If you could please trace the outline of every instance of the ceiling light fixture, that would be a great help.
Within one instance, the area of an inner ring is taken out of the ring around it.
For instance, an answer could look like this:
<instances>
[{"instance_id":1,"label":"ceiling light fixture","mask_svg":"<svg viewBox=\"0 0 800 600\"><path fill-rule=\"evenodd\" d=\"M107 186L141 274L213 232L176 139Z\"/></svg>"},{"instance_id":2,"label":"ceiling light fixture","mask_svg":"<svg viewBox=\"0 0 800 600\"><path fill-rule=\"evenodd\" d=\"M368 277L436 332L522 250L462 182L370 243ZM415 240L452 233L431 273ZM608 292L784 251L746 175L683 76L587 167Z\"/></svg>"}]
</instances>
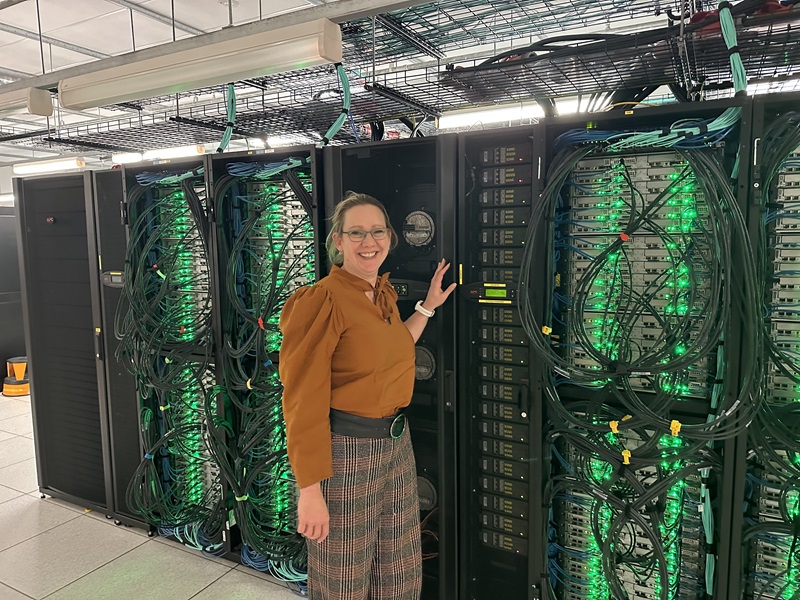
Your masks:
<instances>
[{"instance_id":1,"label":"ceiling light fixture","mask_svg":"<svg viewBox=\"0 0 800 600\"><path fill-rule=\"evenodd\" d=\"M205 153L205 147L202 145L192 145L190 146L185 146L150 150L143 153L141 160L160 160L171 159L201 155Z\"/></svg>"},{"instance_id":2,"label":"ceiling light fixture","mask_svg":"<svg viewBox=\"0 0 800 600\"><path fill-rule=\"evenodd\" d=\"M79 169L86 166L84 159L79 157L71 158L59 158L50 160L13 164L13 172L16 175L28 175Z\"/></svg>"},{"instance_id":3,"label":"ceiling light fixture","mask_svg":"<svg viewBox=\"0 0 800 600\"><path fill-rule=\"evenodd\" d=\"M135 52L129 55L129 61L122 65L62 80L59 84L59 101L63 107L78 110L180 92L292 70L302 69L342 60L342 40L340 27L326 18L209 44L152 58L137 59Z\"/></svg>"},{"instance_id":4,"label":"ceiling light fixture","mask_svg":"<svg viewBox=\"0 0 800 600\"><path fill-rule=\"evenodd\" d=\"M445 113L438 119L438 129L446 129L470 127L479 124L526 121L544 117L544 112L538 104L515 104L510 105L491 107L480 109L470 109L453 111Z\"/></svg>"},{"instance_id":5,"label":"ceiling light fixture","mask_svg":"<svg viewBox=\"0 0 800 600\"><path fill-rule=\"evenodd\" d=\"M126 153L112 154L111 161L115 164L123 164L140 162L144 159L142 153L135 152Z\"/></svg>"},{"instance_id":6,"label":"ceiling light fixture","mask_svg":"<svg viewBox=\"0 0 800 600\"><path fill-rule=\"evenodd\" d=\"M34 115L49 117L53 115L53 106L50 91L36 88L26 88L24 89L4 93L0 93L0 113L5 113L21 111Z\"/></svg>"}]
</instances>

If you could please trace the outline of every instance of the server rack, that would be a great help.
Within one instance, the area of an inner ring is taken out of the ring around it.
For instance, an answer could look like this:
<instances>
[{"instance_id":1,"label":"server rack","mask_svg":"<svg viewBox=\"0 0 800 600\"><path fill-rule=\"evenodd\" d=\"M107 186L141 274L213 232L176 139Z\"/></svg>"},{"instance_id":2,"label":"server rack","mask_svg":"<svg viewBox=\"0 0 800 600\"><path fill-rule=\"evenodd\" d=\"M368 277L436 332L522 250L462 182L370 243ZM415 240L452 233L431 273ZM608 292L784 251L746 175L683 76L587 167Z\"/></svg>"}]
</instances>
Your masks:
<instances>
[{"instance_id":1,"label":"server rack","mask_svg":"<svg viewBox=\"0 0 800 600\"><path fill-rule=\"evenodd\" d=\"M702 125L729 109L748 105L737 99L694 107L674 106L543 121L539 126L462 136L461 230L467 237L461 243L464 271L461 348L473 350L459 358L461 399L470 409L461 416L461 506L465 552L461 562L473 567L460 578L466 597L479 599L501 592L514 597L551 598L662 596L667 589L690 598L712 584L717 597L729 597L729 549L738 534L730 529L735 478L729 467L736 453L732 433L708 446L692 438L720 403L735 401L741 363L737 348L743 319L754 317L739 311L728 287L725 317L707 351L663 375L658 368L626 373L625 369L663 342L681 356L694 342L711 300L699 301L710 281L702 272L710 264L739 286L747 284L732 265L708 254L706 195L720 193L732 212L745 206L746 168L731 193L725 176L714 190L690 172L708 167L696 157L666 149L641 147L612 153L595 143L616 134L620 140L636 130L662 130L690 114ZM750 126L746 109L738 129L726 132L725 140L702 138L710 163L732 168ZM646 291L645 311L629 313L627 323L617 323L623 279L630 290ZM637 419L654 399L673 397L671 408L656 417ZM621 527L623 512L633 523L610 543L603 527ZM658 573L649 579L633 572L655 555ZM629 215L652 205L653 212L629 230ZM642 461L649 447L680 460ZM659 502L645 508L649 488L658 489ZM623 267L608 264L614 248L623 256ZM716 521L698 521L698 502ZM671 322L684 322L682 329L666 338L655 330L677 331ZM741 223L729 227L746 247ZM559 146L577 149L567 164ZM616 364L609 379L592 375ZM682 295L682 286L698 288L691 297ZM674 294L661 282L674 276ZM486 329L479 316L498 319ZM533 354L525 350L525 336L537 350ZM619 564L600 566L611 555ZM687 273L696 278L694 284L680 279ZM527 336L514 334L522 325Z\"/></svg>"},{"instance_id":2,"label":"server rack","mask_svg":"<svg viewBox=\"0 0 800 600\"><path fill-rule=\"evenodd\" d=\"M226 550L246 564L295 585L305 580L305 540L297 533L295 516L296 494L285 451L285 434L281 409L281 386L277 371L281 336L278 324L282 305L299 286L311 284L319 278L319 217L321 202L321 152L312 145L281 150L233 153L214 156L211 162L210 184L213 191L213 263L216 269L214 307L217 378L224 401L219 413L227 427L216 429L210 439L221 462L228 515ZM281 573L272 567L280 563L287 566Z\"/></svg>"},{"instance_id":3,"label":"server rack","mask_svg":"<svg viewBox=\"0 0 800 600\"><path fill-rule=\"evenodd\" d=\"M94 257L90 255L87 239L93 229L92 202L93 189L90 173L13 179L20 240L20 265L26 345L28 349L32 410L39 489L43 493L100 511L111 511L113 492L109 474L111 470L106 405L101 401L95 361L100 352L93 326L93 309L97 295Z\"/></svg>"},{"instance_id":4,"label":"server rack","mask_svg":"<svg viewBox=\"0 0 800 600\"><path fill-rule=\"evenodd\" d=\"M539 368L519 319L517 288L526 233L531 221L531 209L542 187L542 127L522 127L509 130L463 134L459 146L459 288L458 377L460 564L470 566L460 570L460 588L465 598L511 597L516 598L538 598L541 590L533 574L541 563L541 549L533 541L542 538L534 495L542 479L541 451L542 425L541 391L535 388L535 373ZM544 264L537 263L535 277L544 282Z\"/></svg>"},{"instance_id":5,"label":"server rack","mask_svg":"<svg viewBox=\"0 0 800 600\"><path fill-rule=\"evenodd\" d=\"M739 441L736 471L739 483L736 493L744 509L736 511L734 526L742 532L734 549L737 559L731 566L732 592L745 599L789 598L800 590L795 558L792 553L800 537L797 527L800 478L796 458L800 445L796 414L798 371L796 338L798 327L795 305L797 300L796 246L800 243L795 218L797 204L800 199L800 119L796 113L800 94L756 97L753 101L753 156L750 162L749 225L760 277L759 301L763 311L763 349L752 348L763 361L764 370L758 391L763 402L757 416Z\"/></svg>"},{"instance_id":6,"label":"server rack","mask_svg":"<svg viewBox=\"0 0 800 600\"><path fill-rule=\"evenodd\" d=\"M123 309L116 321L116 334L123 342L117 353L126 360L135 377L143 454L127 489L129 509L158 530L159 535L176 537L188 546L214 555L224 554L225 513L219 468L204 441L210 422L217 415L217 398L213 393L214 383L212 304L213 273L210 265L208 184L209 158L203 158L138 164L123 169L124 187L123 217L126 223L127 245Z\"/></svg>"},{"instance_id":7,"label":"server rack","mask_svg":"<svg viewBox=\"0 0 800 600\"><path fill-rule=\"evenodd\" d=\"M122 209L124 202L122 170L116 169L92 172L92 230L88 236L89 256L96 257L96 268L92 274L93 304L93 322L97 355L97 372L101 401L107 408L107 422L110 451L110 471L106 474L111 478L112 500L110 512L118 522L141 527L149 527L127 504L127 486L140 462L143 454L139 437L139 413L136 395L136 382L133 376L117 358L118 341L115 335L114 326L117 313L124 314L127 310L125 304L121 306L125 264L126 240Z\"/></svg>"},{"instance_id":8,"label":"server rack","mask_svg":"<svg viewBox=\"0 0 800 600\"><path fill-rule=\"evenodd\" d=\"M425 298L431 277L439 260L446 257L452 264L451 275L457 264L455 240L456 135L442 135L432 139L418 138L394 142L368 143L347 147L326 149L324 155L325 193L325 216L330 216L337 201L349 190L374 196L386 206L391 223L399 235L399 245L387 258L383 269L392 273L390 280L398 293L400 314L405 318L412 314L414 303ZM423 536L423 553L436 555L423 562L423 598L461 598L456 588L455 439L455 347L456 305L448 301L429 324L418 342L415 390L408 413L417 464L421 517L427 528L438 536L438 543L430 536Z\"/></svg>"},{"instance_id":9,"label":"server rack","mask_svg":"<svg viewBox=\"0 0 800 600\"><path fill-rule=\"evenodd\" d=\"M0 254L3 258L3 274L0 280L0 328L4 332L0 344L0 362L12 357L25 355L25 345L22 313L16 219L13 206L6 206L0 205Z\"/></svg>"}]
</instances>

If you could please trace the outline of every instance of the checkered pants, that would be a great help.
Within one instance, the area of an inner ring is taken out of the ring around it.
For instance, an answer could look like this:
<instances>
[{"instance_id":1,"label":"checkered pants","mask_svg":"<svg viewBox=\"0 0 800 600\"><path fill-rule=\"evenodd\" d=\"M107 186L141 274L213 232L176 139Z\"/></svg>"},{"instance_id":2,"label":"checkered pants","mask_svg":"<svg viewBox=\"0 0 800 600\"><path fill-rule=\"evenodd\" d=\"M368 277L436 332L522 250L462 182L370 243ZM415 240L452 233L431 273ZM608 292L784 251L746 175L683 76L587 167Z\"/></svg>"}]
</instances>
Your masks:
<instances>
[{"instance_id":1,"label":"checkered pants","mask_svg":"<svg viewBox=\"0 0 800 600\"><path fill-rule=\"evenodd\" d=\"M418 600L421 592L421 548L416 470L409 432L408 427L400 439L369 439L332 435L333 477L321 483L330 515L330 534L321 544L308 540L309 591L311 600Z\"/></svg>"}]
</instances>

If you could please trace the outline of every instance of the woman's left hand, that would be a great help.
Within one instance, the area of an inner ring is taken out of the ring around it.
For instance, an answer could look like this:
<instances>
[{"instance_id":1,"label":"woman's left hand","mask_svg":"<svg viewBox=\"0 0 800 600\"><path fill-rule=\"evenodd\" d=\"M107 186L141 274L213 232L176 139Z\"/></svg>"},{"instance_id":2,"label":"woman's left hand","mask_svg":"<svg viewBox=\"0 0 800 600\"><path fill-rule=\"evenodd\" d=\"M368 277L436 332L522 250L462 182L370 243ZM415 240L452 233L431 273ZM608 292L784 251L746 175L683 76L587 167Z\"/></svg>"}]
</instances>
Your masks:
<instances>
[{"instance_id":1,"label":"woman's left hand","mask_svg":"<svg viewBox=\"0 0 800 600\"><path fill-rule=\"evenodd\" d=\"M434 310L441 306L455 289L457 285L456 283L450 284L446 289L442 290L442 283L444 275L450 267L450 263L446 263L443 258L438 265L436 270L432 278L430 287L428 291L427 296L422 305L426 310Z\"/></svg>"}]
</instances>

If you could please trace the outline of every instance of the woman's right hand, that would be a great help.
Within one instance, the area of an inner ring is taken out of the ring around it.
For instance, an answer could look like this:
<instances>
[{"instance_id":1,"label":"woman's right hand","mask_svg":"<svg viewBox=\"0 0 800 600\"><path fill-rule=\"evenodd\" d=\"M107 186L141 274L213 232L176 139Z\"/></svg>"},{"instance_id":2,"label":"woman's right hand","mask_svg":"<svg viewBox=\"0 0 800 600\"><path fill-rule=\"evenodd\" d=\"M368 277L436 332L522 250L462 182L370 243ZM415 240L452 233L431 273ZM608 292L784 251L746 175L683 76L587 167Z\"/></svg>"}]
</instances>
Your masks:
<instances>
[{"instance_id":1,"label":"woman's right hand","mask_svg":"<svg viewBox=\"0 0 800 600\"><path fill-rule=\"evenodd\" d=\"M318 482L300 490L298 505L298 532L307 538L321 543L327 536L329 532L329 514L325 500Z\"/></svg>"}]
</instances>

